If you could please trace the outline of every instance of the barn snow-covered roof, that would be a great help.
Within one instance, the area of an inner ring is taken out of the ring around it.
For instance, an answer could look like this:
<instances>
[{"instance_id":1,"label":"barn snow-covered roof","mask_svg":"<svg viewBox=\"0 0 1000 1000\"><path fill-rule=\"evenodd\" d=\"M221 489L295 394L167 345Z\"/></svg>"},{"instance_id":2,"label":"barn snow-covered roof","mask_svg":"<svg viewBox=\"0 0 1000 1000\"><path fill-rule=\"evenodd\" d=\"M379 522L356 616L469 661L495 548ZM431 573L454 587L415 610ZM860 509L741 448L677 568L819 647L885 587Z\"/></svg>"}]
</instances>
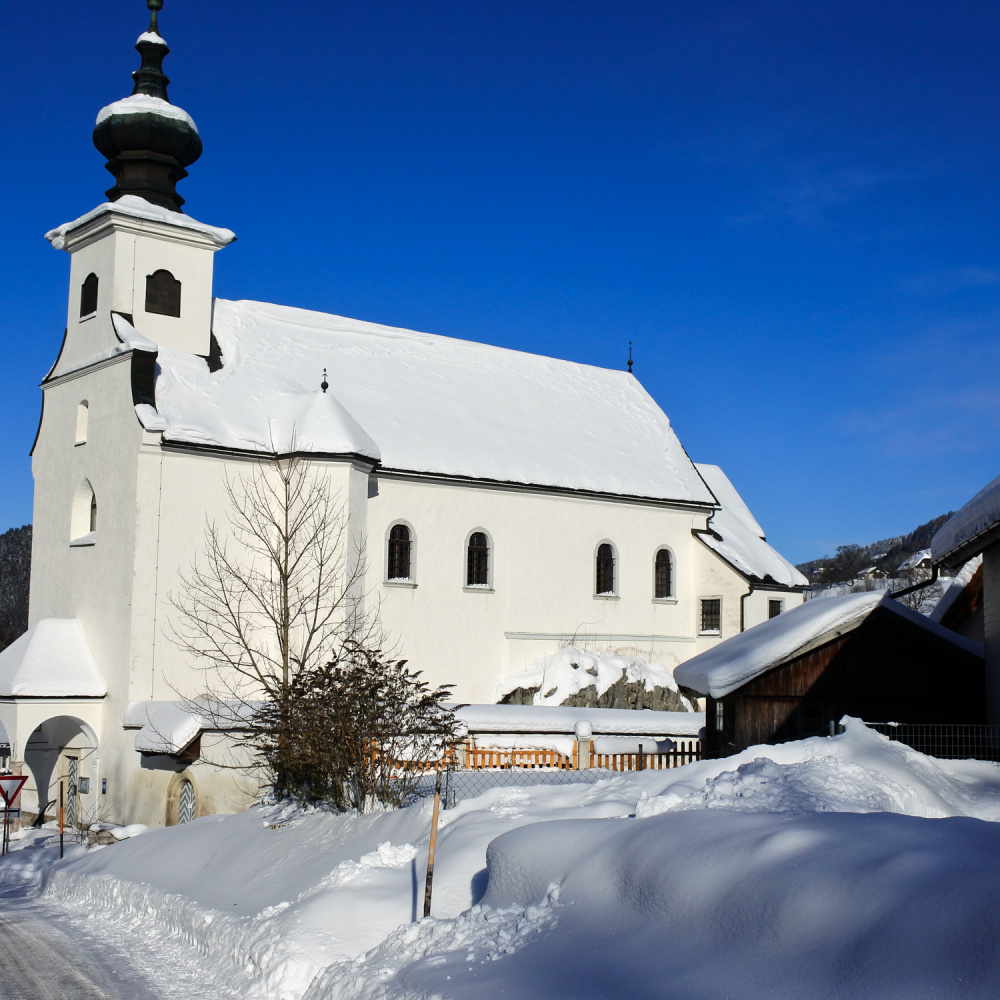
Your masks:
<instances>
[{"instance_id":1,"label":"barn snow-covered roof","mask_svg":"<svg viewBox=\"0 0 1000 1000\"><path fill-rule=\"evenodd\" d=\"M211 373L202 358L160 348L156 408L165 425L164 440L245 450L287 450L293 439L297 450L333 454L353 454L379 461L387 469L712 505L715 499L682 447L665 414L631 374L451 338L399 329L327 314L257 302L216 300L212 327L223 354L223 368ZM325 368L330 389L325 394L319 389Z\"/></svg>"},{"instance_id":2,"label":"barn snow-covered roof","mask_svg":"<svg viewBox=\"0 0 1000 1000\"><path fill-rule=\"evenodd\" d=\"M884 592L866 592L826 598L816 598L738 634L675 667L674 677L678 684L717 698L725 696L754 678L827 640L854 628L878 607L916 624L942 639L978 656L983 656L982 646L929 620L924 616L904 606Z\"/></svg>"},{"instance_id":3,"label":"barn snow-covered roof","mask_svg":"<svg viewBox=\"0 0 1000 1000\"><path fill-rule=\"evenodd\" d=\"M1000 540L1000 475L981 490L944 524L933 537L931 544L934 561L955 569L989 545Z\"/></svg>"}]
</instances>

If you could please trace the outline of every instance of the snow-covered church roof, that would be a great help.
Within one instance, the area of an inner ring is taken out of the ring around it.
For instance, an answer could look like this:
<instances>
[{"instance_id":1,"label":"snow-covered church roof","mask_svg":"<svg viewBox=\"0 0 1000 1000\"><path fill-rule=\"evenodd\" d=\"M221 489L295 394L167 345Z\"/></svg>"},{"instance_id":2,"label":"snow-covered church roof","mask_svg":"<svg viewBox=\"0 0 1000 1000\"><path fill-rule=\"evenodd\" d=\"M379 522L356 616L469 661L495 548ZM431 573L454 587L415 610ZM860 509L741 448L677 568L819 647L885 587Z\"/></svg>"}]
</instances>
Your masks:
<instances>
[{"instance_id":1,"label":"snow-covered church roof","mask_svg":"<svg viewBox=\"0 0 1000 1000\"><path fill-rule=\"evenodd\" d=\"M631 374L455 339L268 303L216 300L212 326L223 356L223 368L211 373L202 358L161 348L155 405L165 425L164 440L237 449L287 449L293 440L297 450L331 454L354 454L381 462L386 469L712 505L715 499L682 447L665 414ZM329 392L319 389L326 368Z\"/></svg>"},{"instance_id":2,"label":"snow-covered church roof","mask_svg":"<svg viewBox=\"0 0 1000 1000\"><path fill-rule=\"evenodd\" d=\"M79 619L46 618L40 620L0 653L0 697L103 697L107 692L106 684L91 654Z\"/></svg>"},{"instance_id":3,"label":"snow-covered church roof","mask_svg":"<svg viewBox=\"0 0 1000 1000\"><path fill-rule=\"evenodd\" d=\"M765 533L726 475L718 466L698 463L696 467L722 507L711 518L708 532L699 532L698 537L722 558L751 580L790 586L808 586L809 580L792 564L766 542Z\"/></svg>"}]
</instances>

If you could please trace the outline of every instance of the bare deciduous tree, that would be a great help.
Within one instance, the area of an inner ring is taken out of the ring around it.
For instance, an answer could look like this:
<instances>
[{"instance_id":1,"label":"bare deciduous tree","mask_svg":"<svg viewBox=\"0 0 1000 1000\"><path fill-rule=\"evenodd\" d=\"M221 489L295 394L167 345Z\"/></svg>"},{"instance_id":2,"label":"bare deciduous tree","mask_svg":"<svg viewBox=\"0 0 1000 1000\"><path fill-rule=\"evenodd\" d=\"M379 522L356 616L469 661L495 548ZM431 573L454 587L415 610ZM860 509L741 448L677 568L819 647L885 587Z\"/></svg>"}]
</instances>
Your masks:
<instances>
[{"instance_id":1,"label":"bare deciduous tree","mask_svg":"<svg viewBox=\"0 0 1000 1000\"><path fill-rule=\"evenodd\" d=\"M363 544L351 536L344 508L322 473L298 457L273 455L258 461L249 473L226 481L228 510L225 524L210 519L205 528L204 553L182 577L182 591L169 597L175 609L171 639L205 669L205 693L191 708L210 719L212 725L249 749L253 768L274 783L279 794L311 796L316 789L301 781L302 766L317 755L302 743L307 729L322 746L329 747L328 736L307 723L329 724L332 711L318 704L317 697L337 697L330 685L316 687L328 664L340 663L346 651L381 651L382 638L377 615L365 609Z\"/></svg>"}]
</instances>

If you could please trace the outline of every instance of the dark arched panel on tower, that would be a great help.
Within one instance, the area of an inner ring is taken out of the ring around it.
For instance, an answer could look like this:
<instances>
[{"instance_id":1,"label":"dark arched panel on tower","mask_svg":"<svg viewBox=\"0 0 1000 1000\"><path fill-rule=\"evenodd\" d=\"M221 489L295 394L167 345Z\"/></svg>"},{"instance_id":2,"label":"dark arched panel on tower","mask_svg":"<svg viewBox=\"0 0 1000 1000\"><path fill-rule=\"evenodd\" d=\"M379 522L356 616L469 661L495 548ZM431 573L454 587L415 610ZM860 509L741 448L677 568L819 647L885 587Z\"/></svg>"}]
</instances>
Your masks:
<instances>
[{"instance_id":1,"label":"dark arched panel on tower","mask_svg":"<svg viewBox=\"0 0 1000 1000\"><path fill-rule=\"evenodd\" d=\"M175 278L169 270L161 269L146 277L145 312L174 317L181 317L181 282Z\"/></svg>"},{"instance_id":2,"label":"dark arched panel on tower","mask_svg":"<svg viewBox=\"0 0 1000 1000\"><path fill-rule=\"evenodd\" d=\"M95 273L90 273L83 282L81 288L80 311L80 317L86 317L96 312L97 308L99 279Z\"/></svg>"}]
</instances>

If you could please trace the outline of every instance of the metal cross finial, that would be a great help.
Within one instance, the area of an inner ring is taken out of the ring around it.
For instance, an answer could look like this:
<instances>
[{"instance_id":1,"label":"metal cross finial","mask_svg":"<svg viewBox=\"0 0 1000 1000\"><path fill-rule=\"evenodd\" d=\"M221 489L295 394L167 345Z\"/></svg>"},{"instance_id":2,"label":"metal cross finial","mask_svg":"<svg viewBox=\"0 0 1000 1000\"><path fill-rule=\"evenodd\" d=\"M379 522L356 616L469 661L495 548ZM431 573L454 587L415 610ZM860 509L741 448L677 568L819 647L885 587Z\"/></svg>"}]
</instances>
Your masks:
<instances>
[{"instance_id":1,"label":"metal cross finial","mask_svg":"<svg viewBox=\"0 0 1000 1000\"><path fill-rule=\"evenodd\" d=\"M329 385L327 381L327 370L328 369L324 368L323 373L323 380L321 383L321 388L324 394L327 392Z\"/></svg>"},{"instance_id":2,"label":"metal cross finial","mask_svg":"<svg viewBox=\"0 0 1000 1000\"><path fill-rule=\"evenodd\" d=\"M163 0L146 0L147 6L151 13L149 31L158 34L157 13L163 7Z\"/></svg>"},{"instance_id":3,"label":"metal cross finial","mask_svg":"<svg viewBox=\"0 0 1000 1000\"><path fill-rule=\"evenodd\" d=\"M629 341L629 355L627 364L628 366L628 372L631 373L633 365L632 352L632 343L633 342Z\"/></svg>"}]
</instances>

